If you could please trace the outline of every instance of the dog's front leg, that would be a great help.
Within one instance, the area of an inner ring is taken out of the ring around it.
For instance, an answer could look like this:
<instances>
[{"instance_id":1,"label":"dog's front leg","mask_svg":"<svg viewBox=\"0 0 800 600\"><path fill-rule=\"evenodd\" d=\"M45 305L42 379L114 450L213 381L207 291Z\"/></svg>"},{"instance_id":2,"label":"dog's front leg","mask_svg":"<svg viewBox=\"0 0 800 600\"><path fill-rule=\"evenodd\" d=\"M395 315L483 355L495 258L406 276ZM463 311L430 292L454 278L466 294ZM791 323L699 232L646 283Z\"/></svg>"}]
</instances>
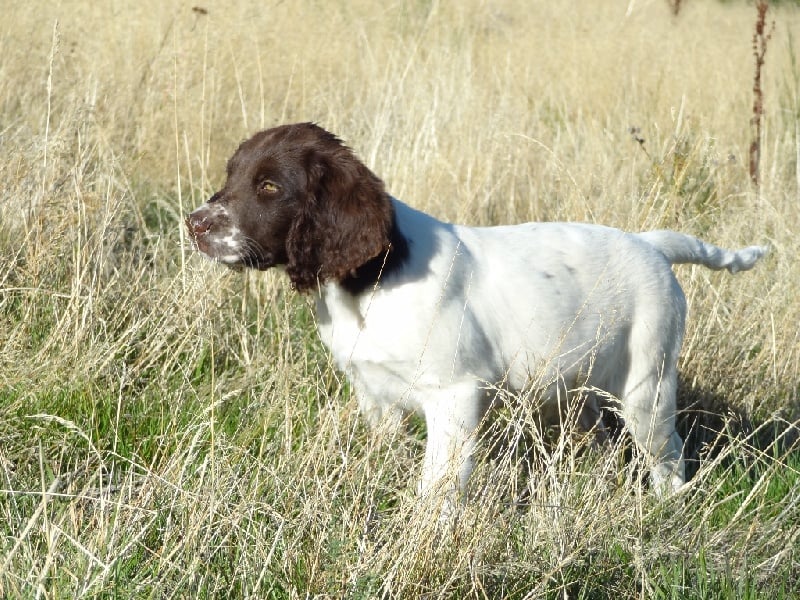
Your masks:
<instances>
[{"instance_id":1,"label":"dog's front leg","mask_svg":"<svg viewBox=\"0 0 800 600\"><path fill-rule=\"evenodd\" d=\"M427 442L421 477L418 490L421 496L436 503L442 517L447 517L457 506L460 498L464 498L468 480L473 470L477 431L488 405L482 401L482 393L473 385L457 384L431 393L426 399L424 408L427 433Z\"/></svg>"}]
</instances>

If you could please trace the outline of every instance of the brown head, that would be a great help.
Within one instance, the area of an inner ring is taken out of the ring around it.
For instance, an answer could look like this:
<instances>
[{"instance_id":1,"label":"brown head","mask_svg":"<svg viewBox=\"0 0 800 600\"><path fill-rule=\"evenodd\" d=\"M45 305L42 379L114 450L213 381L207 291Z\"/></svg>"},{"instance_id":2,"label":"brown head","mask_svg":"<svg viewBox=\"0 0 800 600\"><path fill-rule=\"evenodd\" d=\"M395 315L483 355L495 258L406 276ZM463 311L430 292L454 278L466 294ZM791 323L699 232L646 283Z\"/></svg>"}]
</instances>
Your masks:
<instances>
[{"instance_id":1,"label":"brown head","mask_svg":"<svg viewBox=\"0 0 800 600\"><path fill-rule=\"evenodd\" d=\"M337 137L311 122L280 126L260 132L241 144L228 163L226 184L205 203L186 218L190 237L198 250L210 258L228 265L264 269L284 264L294 287L300 291L315 289L319 283L344 280L373 259L386 255L390 251L394 218L392 204L383 184Z\"/></svg>"}]
</instances>

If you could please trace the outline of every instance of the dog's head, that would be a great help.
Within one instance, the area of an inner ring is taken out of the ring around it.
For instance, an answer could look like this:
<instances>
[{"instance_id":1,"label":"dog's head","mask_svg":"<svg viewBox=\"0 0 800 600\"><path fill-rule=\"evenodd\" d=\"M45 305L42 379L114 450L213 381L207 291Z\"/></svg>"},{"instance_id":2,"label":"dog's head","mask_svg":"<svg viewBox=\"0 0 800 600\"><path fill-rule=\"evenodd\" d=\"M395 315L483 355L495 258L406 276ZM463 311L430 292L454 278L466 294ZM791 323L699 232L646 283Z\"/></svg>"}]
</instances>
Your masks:
<instances>
[{"instance_id":1,"label":"dog's head","mask_svg":"<svg viewBox=\"0 0 800 600\"><path fill-rule=\"evenodd\" d=\"M327 281L340 281L374 258L389 250L393 218L392 204L383 184L337 137L314 124L302 123L280 126L260 132L241 144L227 164L227 178L224 187L185 219L189 235L195 247L208 258L235 267L241 266L265 270L276 265L284 265L294 287L300 291L308 291Z\"/></svg>"}]
</instances>

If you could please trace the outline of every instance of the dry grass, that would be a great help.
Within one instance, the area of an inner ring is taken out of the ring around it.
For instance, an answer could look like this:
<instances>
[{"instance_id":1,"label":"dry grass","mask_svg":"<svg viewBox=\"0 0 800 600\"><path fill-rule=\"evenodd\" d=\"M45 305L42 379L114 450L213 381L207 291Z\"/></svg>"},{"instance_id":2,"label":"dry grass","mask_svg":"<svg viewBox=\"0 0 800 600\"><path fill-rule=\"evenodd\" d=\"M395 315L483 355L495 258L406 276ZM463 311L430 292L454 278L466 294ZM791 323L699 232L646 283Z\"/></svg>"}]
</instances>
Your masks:
<instances>
[{"instance_id":1,"label":"dry grass","mask_svg":"<svg viewBox=\"0 0 800 600\"><path fill-rule=\"evenodd\" d=\"M777 25L761 75L763 103L759 194L751 187L747 161L751 132L753 7L744 3L689 2L674 16L668 2L531 3L527 2L295 2L202 4L203 10L146 0L137 5L19 2L5 8L0 31L0 593L4 597L490 597L723 597L792 596L800 573L800 462L796 454L800 357L800 265L800 73L791 32L800 30L800 12L789 5L770 9ZM733 278L699 268L679 268L692 312L681 364L691 456L701 460L689 492L661 502L649 493L624 439L598 452L570 435L540 437L527 414L501 415L495 425L511 443L483 464L464 516L450 528L437 527L411 493L424 433L414 424L410 437L371 437L357 418L354 401L316 339L309 302L292 294L278 274L231 274L188 254L181 229L182 216L219 185L225 160L239 140L261 127L294 120L316 120L348 141L398 197L443 218L476 224L562 219L595 221L630 229L675 227L729 246L769 242L775 250L757 270ZM715 447L709 427L728 434Z\"/></svg>"}]
</instances>

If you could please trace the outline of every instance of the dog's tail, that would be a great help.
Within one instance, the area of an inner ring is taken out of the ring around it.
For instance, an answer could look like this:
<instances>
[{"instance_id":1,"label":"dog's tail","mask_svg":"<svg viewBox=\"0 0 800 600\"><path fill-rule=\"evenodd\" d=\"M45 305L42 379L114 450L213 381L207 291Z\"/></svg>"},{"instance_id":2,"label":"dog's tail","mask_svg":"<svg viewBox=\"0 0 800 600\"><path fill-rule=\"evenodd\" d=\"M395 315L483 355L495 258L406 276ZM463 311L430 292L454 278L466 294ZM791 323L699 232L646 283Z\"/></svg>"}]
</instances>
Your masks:
<instances>
[{"instance_id":1,"label":"dog's tail","mask_svg":"<svg viewBox=\"0 0 800 600\"><path fill-rule=\"evenodd\" d=\"M635 234L656 248L673 264L689 263L700 264L715 270L727 269L731 273L749 270L769 251L767 246L751 246L734 251L723 249L688 235L668 230L657 230Z\"/></svg>"}]
</instances>

